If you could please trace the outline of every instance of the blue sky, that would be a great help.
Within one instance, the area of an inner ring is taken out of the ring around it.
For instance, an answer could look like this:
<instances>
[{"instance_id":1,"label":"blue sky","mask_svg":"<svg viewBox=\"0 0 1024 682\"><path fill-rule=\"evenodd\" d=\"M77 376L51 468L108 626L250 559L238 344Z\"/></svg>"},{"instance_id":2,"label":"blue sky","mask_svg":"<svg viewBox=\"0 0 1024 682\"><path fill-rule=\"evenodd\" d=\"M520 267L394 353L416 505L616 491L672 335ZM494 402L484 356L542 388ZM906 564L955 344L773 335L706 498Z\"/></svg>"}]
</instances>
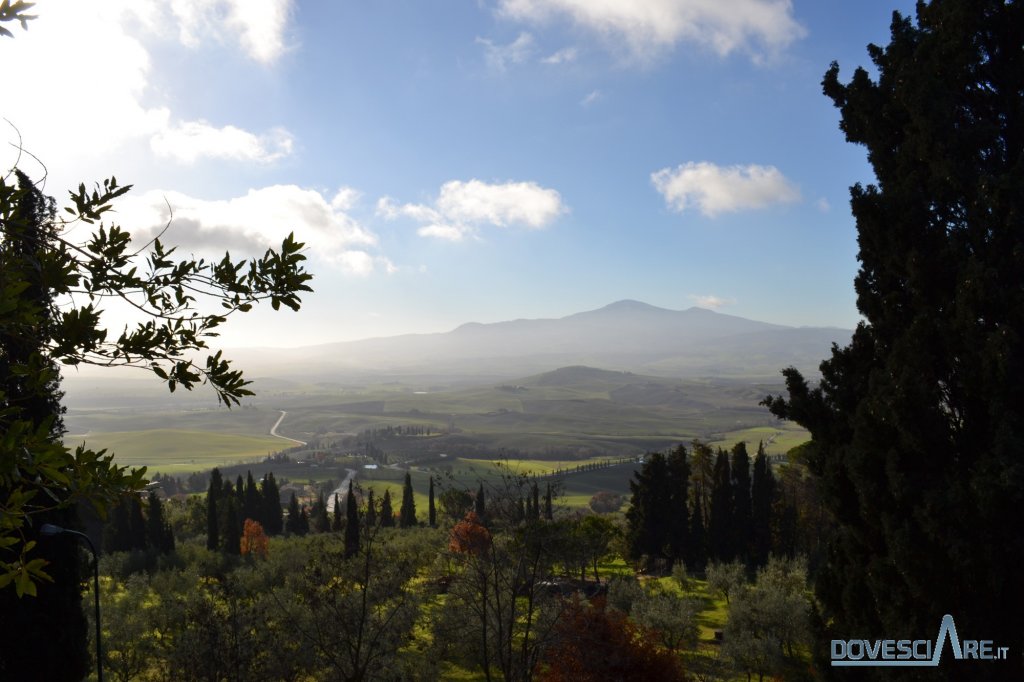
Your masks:
<instances>
[{"instance_id":1,"label":"blue sky","mask_svg":"<svg viewBox=\"0 0 1024 682\"><path fill-rule=\"evenodd\" d=\"M676 310L698 305L731 314L784 324L853 327L857 321L852 282L856 269L856 235L847 200L849 184L873 178L862 149L846 143L819 82L832 59L840 62L844 79L867 61L866 44L886 44L892 9L910 12L913 3L759 0L431 0L348 2L269 0L110 0L102 3L38 0L36 22L0 44L4 62L21 66L0 102L0 111L15 127L4 132L46 163L48 192L63 201L66 188L115 174L136 188L118 207L118 221L142 238L175 214L166 241L201 255L256 253L292 230L307 243L315 290L299 313L251 314L224 331L225 346L292 346L410 332L446 331L464 322L562 316L629 297ZM21 165L37 176L43 171L27 158ZM14 152L8 148L0 159L9 168Z\"/></svg>"}]
</instances>

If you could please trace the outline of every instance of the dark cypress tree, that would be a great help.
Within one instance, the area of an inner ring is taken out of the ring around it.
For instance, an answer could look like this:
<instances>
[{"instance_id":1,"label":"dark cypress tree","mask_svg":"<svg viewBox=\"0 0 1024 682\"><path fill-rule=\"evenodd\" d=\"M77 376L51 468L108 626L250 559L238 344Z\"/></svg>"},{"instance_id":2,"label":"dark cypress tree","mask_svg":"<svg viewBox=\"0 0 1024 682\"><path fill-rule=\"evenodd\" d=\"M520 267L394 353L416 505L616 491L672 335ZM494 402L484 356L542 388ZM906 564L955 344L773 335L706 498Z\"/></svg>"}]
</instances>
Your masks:
<instances>
[{"instance_id":1,"label":"dark cypress tree","mask_svg":"<svg viewBox=\"0 0 1024 682\"><path fill-rule=\"evenodd\" d=\"M485 494L483 484L480 483L474 502L474 510L478 518L483 522L486 517L486 509Z\"/></svg>"},{"instance_id":2,"label":"dark cypress tree","mask_svg":"<svg viewBox=\"0 0 1024 682\"><path fill-rule=\"evenodd\" d=\"M287 519L285 523L285 531L290 535L300 535L300 521L301 513L297 498L293 490L289 500Z\"/></svg>"},{"instance_id":3,"label":"dark cypress tree","mask_svg":"<svg viewBox=\"0 0 1024 682\"><path fill-rule=\"evenodd\" d=\"M429 480L428 507L428 523L431 528L436 527L436 515L435 498L433 477L431 476Z\"/></svg>"},{"instance_id":4,"label":"dark cypress tree","mask_svg":"<svg viewBox=\"0 0 1024 682\"><path fill-rule=\"evenodd\" d=\"M751 501L751 482L750 461L745 442L741 441L732 448L730 470L732 485L732 545L736 557L749 563L752 542L753 524Z\"/></svg>"},{"instance_id":5,"label":"dark cypress tree","mask_svg":"<svg viewBox=\"0 0 1024 682\"><path fill-rule=\"evenodd\" d=\"M365 519L367 527L371 528L378 523L378 514L377 505L373 488L371 486L367 493L366 515Z\"/></svg>"},{"instance_id":6,"label":"dark cypress tree","mask_svg":"<svg viewBox=\"0 0 1024 682\"><path fill-rule=\"evenodd\" d=\"M322 489L318 494L317 500L313 505L310 521L312 532L317 533L329 532L331 528L330 520L327 509L327 506Z\"/></svg>"},{"instance_id":7,"label":"dark cypress tree","mask_svg":"<svg viewBox=\"0 0 1024 682\"><path fill-rule=\"evenodd\" d=\"M407 471L404 479L402 500L400 508L399 521L400 528L407 528L417 526L414 493L411 481L411 474Z\"/></svg>"},{"instance_id":8,"label":"dark cypress tree","mask_svg":"<svg viewBox=\"0 0 1024 682\"><path fill-rule=\"evenodd\" d=\"M706 530L700 503L694 505L691 517L689 540L687 547L686 562L689 569L694 572L703 572L707 562L707 545Z\"/></svg>"},{"instance_id":9,"label":"dark cypress tree","mask_svg":"<svg viewBox=\"0 0 1024 682\"><path fill-rule=\"evenodd\" d=\"M343 526L343 519L340 500L336 492L333 497L333 506L332 513L331 532L338 532L342 530Z\"/></svg>"},{"instance_id":10,"label":"dark cypress tree","mask_svg":"<svg viewBox=\"0 0 1024 682\"><path fill-rule=\"evenodd\" d=\"M544 501L544 518L549 521L553 520L553 509L551 483L547 483Z\"/></svg>"},{"instance_id":11,"label":"dark cypress tree","mask_svg":"<svg viewBox=\"0 0 1024 682\"><path fill-rule=\"evenodd\" d=\"M243 524L245 519L251 519L258 522L265 528L265 521L263 515L263 506L260 492L250 470L248 471L245 485L243 515Z\"/></svg>"},{"instance_id":12,"label":"dark cypress tree","mask_svg":"<svg viewBox=\"0 0 1024 682\"><path fill-rule=\"evenodd\" d=\"M245 483L240 473L237 477L234 489L237 503L237 507L236 512L240 517L245 508ZM241 521L245 521L243 517Z\"/></svg>"},{"instance_id":13,"label":"dark cypress tree","mask_svg":"<svg viewBox=\"0 0 1024 682\"><path fill-rule=\"evenodd\" d=\"M351 479L350 478L348 491L346 495L346 513L345 536L345 555L349 557L354 555L359 551L360 539L360 527L357 503L355 496Z\"/></svg>"},{"instance_id":14,"label":"dark cypress tree","mask_svg":"<svg viewBox=\"0 0 1024 682\"><path fill-rule=\"evenodd\" d=\"M42 194L22 172L16 170L17 188L7 184L9 174L0 179L0 191L14 200L2 202L15 210L0 215L0 285L5 303L15 301L17 306L0 311L4 324L0 325L0 439L7 440L0 469L0 505L6 513L9 495L26 488L37 495L28 505L43 507L65 499L53 499L10 476L20 470L8 457L20 457L20 438L10 428L15 425L27 427L42 440L58 444L65 432L63 428L59 368L49 357L46 348L52 342L58 309L49 284L53 272L57 233L53 200ZM87 628L81 598L81 579L91 576L91 567L82 560L83 552L78 539L69 535L42 537L37 530L47 523L81 531L74 508L33 512L31 525L3 538L37 543L32 558L48 562L44 569L53 581L37 581L35 595L18 596L13 584L0 588L0 678L14 680L82 680L89 670L90 656L87 647ZM6 547L0 556L5 562L20 552L21 546ZM4 513L0 513L3 522L13 520Z\"/></svg>"},{"instance_id":15,"label":"dark cypress tree","mask_svg":"<svg viewBox=\"0 0 1024 682\"><path fill-rule=\"evenodd\" d=\"M297 528L297 534L300 536L306 536L310 531L310 522L308 510L305 505L302 505L298 515Z\"/></svg>"},{"instance_id":16,"label":"dark cypress tree","mask_svg":"<svg viewBox=\"0 0 1024 682\"><path fill-rule=\"evenodd\" d=\"M733 504L732 495L733 489L728 456L724 450L719 449L716 456L711 493L711 515L708 521L708 536L709 558L715 561L731 561L736 557L733 543L733 522L732 518Z\"/></svg>"},{"instance_id":17,"label":"dark cypress tree","mask_svg":"<svg viewBox=\"0 0 1024 682\"><path fill-rule=\"evenodd\" d=\"M129 533L130 537L129 546L130 550L145 550L147 547L147 529L142 507L140 496L133 493L127 497L128 507L128 511Z\"/></svg>"},{"instance_id":18,"label":"dark cypress tree","mask_svg":"<svg viewBox=\"0 0 1024 682\"><path fill-rule=\"evenodd\" d=\"M160 553L168 553L174 550L174 540L170 526L163 512L162 502L155 492L151 491L147 497L147 504L146 532L148 545Z\"/></svg>"},{"instance_id":19,"label":"dark cypress tree","mask_svg":"<svg viewBox=\"0 0 1024 682\"><path fill-rule=\"evenodd\" d=\"M957 661L936 670L936 675L966 679L1024 679L1024 622L1020 614L1024 598L1024 533L1020 533L1024 495L1021 444L1024 440L1024 265L1022 169L1024 165L1024 40L1024 3L1017 0L935 0L917 3L917 21L894 12L889 46L867 48L878 76L858 68L848 84L841 83L836 63L825 75L824 90L838 108L847 141L864 145L878 184L851 188L851 208L857 224L860 268L854 283L862 319L848 347L836 348L821 366L822 382L813 389L795 368L785 370L788 397L766 399L774 415L801 423L813 435L807 465L820 482L821 499L837 522L816 586L825 619L841 637L886 638L893 632L933 633L943 614L953 614L959 632L976 632L1017 652L1009 661Z\"/></svg>"},{"instance_id":20,"label":"dark cypress tree","mask_svg":"<svg viewBox=\"0 0 1024 682\"><path fill-rule=\"evenodd\" d=\"M280 491L273 473L269 472L262 481L261 490L263 525L265 532L270 536L280 535L283 530L283 513L280 500Z\"/></svg>"},{"instance_id":21,"label":"dark cypress tree","mask_svg":"<svg viewBox=\"0 0 1024 682\"><path fill-rule=\"evenodd\" d=\"M386 527L394 527L394 516L389 489L386 489L382 500L380 513L381 517L381 526Z\"/></svg>"},{"instance_id":22,"label":"dark cypress tree","mask_svg":"<svg viewBox=\"0 0 1024 682\"><path fill-rule=\"evenodd\" d=\"M132 540L129 516L129 504L126 496L114 506L110 513L110 519L104 528L103 547L106 553L117 552L124 552L132 550Z\"/></svg>"},{"instance_id":23,"label":"dark cypress tree","mask_svg":"<svg viewBox=\"0 0 1024 682\"><path fill-rule=\"evenodd\" d=\"M752 531L751 560L754 566L761 566L765 565L772 550L771 530L774 524L772 516L775 497L775 486L771 468L762 443L760 443L754 461L751 493L752 519Z\"/></svg>"},{"instance_id":24,"label":"dark cypress tree","mask_svg":"<svg viewBox=\"0 0 1024 682\"><path fill-rule=\"evenodd\" d=\"M667 516L666 551L670 570L676 560L685 560L689 535L688 497L690 482L689 456L685 447L680 444L666 456L667 490L668 494L667 507L663 513Z\"/></svg>"},{"instance_id":25,"label":"dark cypress tree","mask_svg":"<svg viewBox=\"0 0 1024 682\"><path fill-rule=\"evenodd\" d=\"M211 473L210 481L207 496L207 548L211 550L218 550L220 543L220 517L221 511L219 501L223 493L223 482L219 468L214 468Z\"/></svg>"}]
</instances>

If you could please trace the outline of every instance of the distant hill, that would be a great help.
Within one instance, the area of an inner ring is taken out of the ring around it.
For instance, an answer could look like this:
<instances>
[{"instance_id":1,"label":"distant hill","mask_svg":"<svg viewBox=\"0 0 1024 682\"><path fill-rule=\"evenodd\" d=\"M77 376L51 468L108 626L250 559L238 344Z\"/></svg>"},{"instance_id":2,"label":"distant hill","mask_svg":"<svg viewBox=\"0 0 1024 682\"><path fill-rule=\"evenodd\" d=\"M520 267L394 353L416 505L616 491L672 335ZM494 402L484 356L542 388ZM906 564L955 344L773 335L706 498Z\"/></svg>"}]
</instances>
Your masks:
<instances>
[{"instance_id":1,"label":"distant hill","mask_svg":"<svg viewBox=\"0 0 1024 682\"><path fill-rule=\"evenodd\" d=\"M485 324L468 322L447 333L401 335L283 350L239 349L228 354L253 377L314 376L322 379L358 375L376 375L458 377L513 377L540 373L568 366L586 366L663 376L695 377L700 376L757 378L778 377L779 370L791 364L813 375L833 343L848 344L852 331L832 328L796 328L756 321L695 307L683 310L670 310L626 299L597 309L554 319L524 319Z\"/></svg>"}]
</instances>

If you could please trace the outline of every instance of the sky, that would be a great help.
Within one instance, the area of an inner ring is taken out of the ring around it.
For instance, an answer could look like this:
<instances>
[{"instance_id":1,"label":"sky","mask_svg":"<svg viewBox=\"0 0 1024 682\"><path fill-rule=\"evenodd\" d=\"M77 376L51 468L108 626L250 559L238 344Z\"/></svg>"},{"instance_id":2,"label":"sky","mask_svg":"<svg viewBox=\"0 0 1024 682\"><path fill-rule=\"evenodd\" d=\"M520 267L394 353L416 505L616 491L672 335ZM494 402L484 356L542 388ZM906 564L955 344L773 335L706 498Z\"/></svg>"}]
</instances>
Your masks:
<instances>
[{"instance_id":1,"label":"sky","mask_svg":"<svg viewBox=\"0 0 1024 682\"><path fill-rule=\"evenodd\" d=\"M821 92L821 77L834 59L846 81L859 65L870 69L866 45L887 44L893 9L912 15L910 0L429 0L175 0L38 0L27 30L9 24L14 38L0 38L5 75L0 107L4 135L0 169L17 163L64 206L69 189L113 176L134 189L116 204L115 221L143 241L171 222L163 240L184 254L250 256L275 246L291 231L304 243L314 281L299 313L262 310L232 319L222 332L221 345L290 347L397 334L448 331L463 323L559 317L629 298L675 310L698 306L757 320L797 326L855 327L856 228L848 206L849 185L873 181L864 150L844 141L837 110Z\"/></svg>"}]
</instances>

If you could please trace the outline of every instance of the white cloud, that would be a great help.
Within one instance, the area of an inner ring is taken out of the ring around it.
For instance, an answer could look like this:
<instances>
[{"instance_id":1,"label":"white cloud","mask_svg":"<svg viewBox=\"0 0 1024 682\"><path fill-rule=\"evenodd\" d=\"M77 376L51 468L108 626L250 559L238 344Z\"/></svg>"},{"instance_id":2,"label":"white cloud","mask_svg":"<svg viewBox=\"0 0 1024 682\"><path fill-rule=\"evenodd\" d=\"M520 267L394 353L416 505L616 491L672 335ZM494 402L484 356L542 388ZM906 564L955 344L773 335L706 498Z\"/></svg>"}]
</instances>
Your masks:
<instances>
[{"instance_id":1,"label":"white cloud","mask_svg":"<svg viewBox=\"0 0 1024 682\"><path fill-rule=\"evenodd\" d=\"M732 298L725 298L714 295L696 295L692 294L688 296L698 307L715 310L728 305L734 305L737 301Z\"/></svg>"},{"instance_id":2,"label":"white cloud","mask_svg":"<svg viewBox=\"0 0 1024 682\"><path fill-rule=\"evenodd\" d=\"M286 49L285 33L292 8L292 0L176 0L169 5L177 24L179 40L188 47L197 47L206 40L238 44L250 58L265 64L270 64L277 60Z\"/></svg>"},{"instance_id":3,"label":"white cloud","mask_svg":"<svg viewBox=\"0 0 1024 682\"><path fill-rule=\"evenodd\" d=\"M157 132L150 140L151 147L158 156L189 164L201 158L209 158L270 163L290 154L293 148L293 137L285 130L278 127L260 136L231 125L217 128L203 120L180 123Z\"/></svg>"},{"instance_id":4,"label":"white cloud","mask_svg":"<svg viewBox=\"0 0 1024 682\"><path fill-rule=\"evenodd\" d=\"M666 168L651 174L651 181L673 211L681 212L695 206L705 216L714 217L722 213L759 209L778 203L790 203L800 200L800 191L773 166L750 165L721 167L709 162L691 162L672 169Z\"/></svg>"},{"instance_id":5,"label":"white cloud","mask_svg":"<svg viewBox=\"0 0 1024 682\"><path fill-rule=\"evenodd\" d=\"M378 214L390 220L402 216L424 223L417 234L459 242L468 235L475 234L480 226L487 225L498 227L517 226L533 229L543 229L567 210L556 190L541 187L536 182L511 182L492 184L473 179L466 182L455 180L444 183L433 206L418 204L397 205L388 197L381 198L377 205Z\"/></svg>"},{"instance_id":6,"label":"white cloud","mask_svg":"<svg viewBox=\"0 0 1024 682\"><path fill-rule=\"evenodd\" d=\"M291 135L277 128L261 135L228 124L218 128L204 121L187 121L171 112L160 92L149 84L160 81L160 65L154 62L153 45L161 45L163 55L188 46L196 47L211 37L264 64L281 54L291 4L289 0L185 0L167 3L156 0L108 0L93 2L51 0L26 32L4 45L6 59L31 68L7 69L4 91L19 95L0 100L0 113L19 129L26 148L50 166L72 175L73 180L97 167L106 168L108 158L123 163L130 153L147 153L147 140L167 157L189 162L206 157L271 160L291 151Z\"/></svg>"},{"instance_id":7,"label":"white cloud","mask_svg":"<svg viewBox=\"0 0 1024 682\"><path fill-rule=\"evenodd\" d=\"M357 189L350 187L340 187L331 201L331 207L336 210L341 211L346 211L351 209L361 197L362 193Z\"/></svg>"},{"instance_id":8,"label":"white cloud","mask_svg":"<svg viewBox=\"0 0 1024 682\"><path fill-rule=\"evenodd\" d=\"M291 185L276 185L248 191L244 196L221 200L198 199L178 192L150 191L137 196L129 195L118 201L116 220L133 234L134 242L141 245L161 230L169 221L168 203L174 216L164 242L178 245L181 251L207 257L220 258L225 250L234 256L260 255L268 248L277 248L289 232L294 232L297 240L304 242L311 253L354 275L368 275L379 265L386 271L393 271L393 266L385 257L372 255L367 249L377 246L377 238L354 219L332 204L320 192Z\"/></svg>"},{"instance_id":9,"label":"white cloud","mask_svg":"<svg viewBox=\"0 0 1024 682\"><path fill-rule=\"evenodd\" d=\"M819 211L823 213L829 212L831 208L830 204L826 198L822 197L817 200L815 204Z\"/></svg>"},{"instance_id":10,"label":"white cloud","mask_svg":"<svg viewBox=\"0 0 1024 682\"><path fill-rule=\"evenodd\" d=\"M578 57L578 49L574 47L566 47L540 60L542 63L555 65L560 64L574 62Z\"/></svg>"},{"instance_id":11,"label":"white cloud","mask_svg":"<svg viewBox=\"0 0 1024 682\"><path fill-rule=\"evenodd\" d=\"M490 67L499 72L503 72L511 65L520 64L526 61L534 51L534 44L533 37L528 33L523 32L513 42L506 45L499 45L488 39L476 37L476 42L484 46L486 59Z\"/></svg>"},{"instance_id":12,"label":"white cloud","mask_svg":"<svg viewBox=\"0 0 1024 682\"><path fill-rule=\"evenodd\" d=\"M648 59L681 42L695 43L724 56L736 51L745 52L757 61L776 55L794 41L804 36L807 31L793 19L791 0L618 0L500 0L499 14L509 19L543 25L564 17L581 27L600 35L610 43L624 43L635 58Z\"/></svg>"}]
</instances>

